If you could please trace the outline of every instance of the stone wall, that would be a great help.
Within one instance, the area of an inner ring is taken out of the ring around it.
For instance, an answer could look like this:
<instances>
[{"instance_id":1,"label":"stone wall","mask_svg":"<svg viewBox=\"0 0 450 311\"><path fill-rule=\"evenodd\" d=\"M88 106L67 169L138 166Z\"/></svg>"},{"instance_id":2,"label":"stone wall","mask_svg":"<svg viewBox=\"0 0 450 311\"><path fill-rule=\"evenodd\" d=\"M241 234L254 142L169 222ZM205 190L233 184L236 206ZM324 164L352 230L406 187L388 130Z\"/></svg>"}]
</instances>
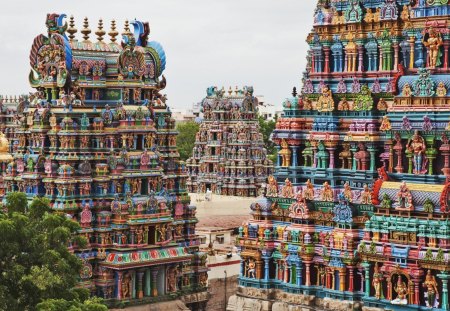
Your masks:
<instances>
[{"instance_id":1,"label":"stone wall","mask_svg":"<svg viewBox=\"0 0 450 311\"><path fill-rule=\"evenodd\" d=\"M381 311L380 309L368 308L363 309L363 306L361 302L344 301L326 298L317 298L313 296L286 293L278 290L262 290L254 288L248 288L238 287L237 294L230 297L228 301L227 311L246 311L250 310L255 311L336 311Z\"/></svg>"},{"instance_id":2,"label":"stone wall","mask_svg":"<svg viewBox=\"0 0 450 311\"><path fill-rule=\"evenodd\" d=\"M210 298L207 304L206 310L211 311L222 311L226 309L224 304L225 300L225 282L224 278L220 278L216 279L209 280L209 286ZM226 278L228 279L226 284L227 290L227 299L236 293L238 284L237 279L237 275Z\"/></svg>"}]
</instances>

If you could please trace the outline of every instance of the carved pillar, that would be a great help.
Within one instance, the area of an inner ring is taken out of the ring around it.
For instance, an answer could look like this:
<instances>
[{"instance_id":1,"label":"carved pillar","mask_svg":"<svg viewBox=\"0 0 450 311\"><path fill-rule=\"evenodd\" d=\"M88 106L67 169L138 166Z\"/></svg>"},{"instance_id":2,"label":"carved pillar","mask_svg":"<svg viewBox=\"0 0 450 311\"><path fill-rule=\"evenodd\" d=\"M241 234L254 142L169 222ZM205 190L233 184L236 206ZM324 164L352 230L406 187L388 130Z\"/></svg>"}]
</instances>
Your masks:
<instances>
[{"instance_id":1,"label":"carved pillar","mask_svg":"<svg viewBox=\"0 0 450 311\"><path fill-rule=\"evenodd\" d=\"M293 150L292 155L293 153L292 158L293 156L292 161L293 159L292 164L291 166L296 167L298 166L298 157L297 152L298 154L298 148L300 147L296 146L292 146L292 152Z\"/></svg>"},{"instance_id":2,"label":"carved pillar","mask_svg":"<svg viewBox=\"0 0 450 311\"><path fill-rule=\"evenodd\" d=\"M357 151L357 149L356 145L352 144L351 148L349 149L352 151L353 159L352 166L352 170L356 171L357 167L357 161L355 157L356 156L354 156Z\"/></svg>"},{"instance_id":3,"label":"carved pillar","mask_svg":"<svg viewBox=\"0 0 450 311\"><path fill-rule=\"evenodd\" d=\"M450 277L447 271L445 271L440 274L436 275L441 279L442 283L442 303L441 308L444 310L450 310L449 304L448 291L448 281Z\"/></svg>"},{"instance_id":4,"label":"carved pillar","mask_svg":"<svg viewBox=\"0 0 450 311\"><path fill-rule=\"evenodd\" d=\"M417 305L421 304L420 303L419 294L419 287L420 279L413 279L414 285L414 296L413 303Z\"/></svg>"},{"instance_id":5,"label":"carved pillar","mask_svg":"<svg viewBox=\"0 0 450 311\"><path fill-rule=\"evenodd\" d=\"M302 263L298 262L296 264L296 285L299 286L300 286L302 282L301 264Z\"/></svg>"},{"instance_id":6,"label":"carved pillar","mask_svg":"<svg viewBox=\"0 0 450 311\"><path fill-rule=\"evenodd\" d=\"M284 282L287 283L289 282L289 270L290 268L287 262L286 261L284 268L285 269L284 272Z\"/></svg>"},{"instance_id":7,"label":"carved pillar","mask_svg":"<svg viewBox=\"0 0 450 311\"><path fill-rule=\"evenodd\" d=\"M143 281L144 271L138 271L137 274L137 298L142 299L144 295L143 286Z\"/></svg>"},{"instance_id":8,"label":"carved pillar","mask_svg":"<svg viewBox=\"0 0 450 311\"><path fill-rule=\"evenodd\" d=\"M341 291L345 291L346 287L346 270L345 268L341 268L339 271L339 290Z\"/></svg>"},{"instance_id":9,"label":"carved pillar","mask_svg":"<svg viewBox=\"0 0 450 311\"><path fill-rule=\"evenodd\" d=\"M363 45L359 45L358 48L358 60L359 58L358 71L360 72L364 71L363 59L364 51L364 47Z\"/></svg>"},{"instance_id":10,"label":"carved pillar","mask_svg":"<svg viewBox=\"0 0 450 311\"><path fill-rule=\"evenodd\" d=\"M411 36L408 41L410 45L410 54L409 69L413 69L414 68L415 50L415 37L413 36Z\"/></svg>"},{"instance_id":11,"label":"carved pillar","mask_svg":"<svg viewBox=\"0 0 450 311\"><path fill-rule=\"evenodd\" d=\"M322 48L324 49L325 57L325 65L324 72L326 73L330 73L330 49L331 48L327 47Z\"/></svg>"},{"instance_id":12,"label":"carved pillar","mask_svg":"<svg viewBox=\"0 0 450 311\"><path fill-rule=\"evenodd\" d=\"M275 145L275 147L277 151L277 167L280 167L281 165L280 160L281 162L281 155L279 155L279 150L280 152L281 147L277 145L276 147Z\"/></svg>"},{"instance_id":13,"label":"carved pillar","mask_svg":"<svg viewBox=\"0 0 450 311\"><path fill-rule=\"evenodd\" d=\"M444 49L444 63L443 65L444 69L448 69L449 54L449 50L450 42L447 40L446 39L443 43Z\"/></svg>"},{"instance_id":14,"label":"carved pillar","mask_svg":"<svg viewBox=\"0 0 450 311\"><path fill-rule=\"evenodd\" d=\"M345 52L344 65L344 71L347 72L349 71L349 63L348 65L349 59L348 54L349 53Z\"/></svg>"},{"instance_id":15,"label":"carved pillar","mask_svg":"<svg viewBox=\"0 0 450 311\"><path fill-rule=\"evenodd\" d=\"M383 59L384 55L383 50L380 49L379 62L379 71L383 71Z\"/></svg>"},{"instance_id":16,"label":"carved pillar","mask_svg":"<svg viewBox=\"0 0 450 311\"><path fill-rule=\"evenodd\" d=\"M305 275L306 275L305 285L307 286L311 286L310 271L311 262L305 262L306 271Z\"/></svg>"},{"instance_id":17,"label":"carved pillar","mask_svg":"<svg viewBox=\"0 0 450 311\"><path fill-rule=\"evenodd\" d=\"M122 288L122 284L123 272L121 271L117 271L116 274L116 285L117 293L116 298L120 300L122 297L121 298Z\"/></svg>"},{"instance_id":18,"label":"carved pillar","mask_svg":"<svg viewBox=\"0 0 450 311\"><path fill-rule=\"evenodd\" d=\"M349 274L349 285L348 290L349 292L353 292L354 290L354 267L352 266L348 266Z\"/></svg>"},{"instance_id":19,"label":"carved pillar","mask_svg":"<svg viewBox=\"0 0 450 311\"><path fill-rule=\"evenodd\" d=\"M326 275L326 288L330 289L332 288L331 283L331 271L328 269L327 268Z\"/></svg>"},{"instance_id":20,"label":"carved pillar","mask_svg":"<svg viewBox=\"0 0 450 311\"><path fill-rule=\"evenodd\" d=\"M372 146L371 145L368 149L368 150L370 154L370 171L375 171L375 155L376 149Z\"/></svg>"},{"instance_id":21,"label":"carved pillar","mask_svg":"<svg viewBox=\"0 0 450 311\"><path fill-rule=\"evenodd\" d=\"M398 68L399 52L399 45L400 44L396 43L394 45L394 65L393 70L396 70Z\"/></svg>"},{"instance_id":22,"label":"carved pillar","mask_svg":"<svg viewBox=\"0 0 450 311\"><path fill-rule=\"evenodd\" d=\"M265 257L263 258L264 260L264 279L265 281L269 281L269 263L270 257Z\"/></svg>"},{"instance_id":23,"label":"carved pillar","mask_svg":"<svg viewBox=\"0 0 450 311\"><path fill-rule=\"evenodd\" d=\"M150 269L146 269L145 274L145 296L147 296L147 297L151 295L151 273Z\"/></svg>"},{"instance_id":24,"label":"carved pillar","mask_svg":"<svg viewBox=\"0 0 450 311\"><path fill-rule=\"evenodd\" d=\"M335 148L331 147L332 148L327 148L327 149L329 153L330 158L329 167L330 169L334 169L335 167L334 156Z\"/></svg>"},{"instance_id":25,"label":"carved pillar","mask_svg":"<svg viewBox=\"0 0 450 311\"><path fill-rule=\"evenodd\" d=\"M256 263L256 278L258 279L262 279L262 269L263 263L262 265L262 260L257 260Z\"/></svg>"},{"instance_id":26,"label":"carved pillar","mask_svg":"<svg viewBox=\"0 0 450 311\"><path fill-rule=\"evenodd\" d=\"M371 264L368 262L364 262L361 264L364 269L365 273L365 297L369 297L370 295L370 268Z\"/></svg>"},{"instance_id":27,"label":"carved pillar","mask_svg":"<svg viewBox=\"0 0 450 311\"><path fill-rule=\"evenodd\" d=\"M158 270L154 269L151 269L152 278L151 281L151 288L152 288L151 292L151 296L154 297L158 296L157 280Z\"/></svg>"},{"instance_id":28,"label":"carved pillar","mask_svg":"<svg viewBox=\"0 0 450 311\"><path fill-rule=\"evenodd\" d=\"M132 274L132 278L131 282L132 286L132 298L135 299L136 299L136 271L133 271Z\"/></svg>"}]
</instances>

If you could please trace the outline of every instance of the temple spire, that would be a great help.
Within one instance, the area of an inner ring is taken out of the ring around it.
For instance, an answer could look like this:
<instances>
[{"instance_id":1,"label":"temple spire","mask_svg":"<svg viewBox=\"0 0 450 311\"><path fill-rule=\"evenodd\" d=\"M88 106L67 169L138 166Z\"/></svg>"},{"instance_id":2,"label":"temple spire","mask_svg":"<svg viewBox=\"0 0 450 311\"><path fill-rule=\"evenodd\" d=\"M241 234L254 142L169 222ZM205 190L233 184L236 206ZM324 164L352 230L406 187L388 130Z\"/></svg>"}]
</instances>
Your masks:
<instances>
[{"instance_id":1,"label":"temple spire","mask_svg":"<svg viewBox=\"0 0 450 311\"><path fill-rule=\"evenodd\" d=\"M103 41L103 37L106 33L103 29L103 21L100 17L98 24L98 28L96 32L94 33L97 35L97 39L100 43L101 42Z\"/></svg>"},{"instance_id":2,"label":"temple spire","mask_svg":"<svg viewBox=\"0 0 450 311\"><path fill-rule=\"evenodd\" d=\"M83 30L82 28L81 32L83 35L84 42L85 41L89 41L89 36L91 32L91 29L89 29L89 24L88 19L86 16L84 19L83 26Z\"/></svg>"},{"instance_id":3,"label":"temple spire","mask_svg":"<svg viewBox=\"0 0 450 311\"><path fill-rule=\"evenodd\" d=\"M116 37L119 34L117 30L116 29L116 24L115 20L112 20L111 23L111 29L108 34L110 37L111 42L113 43L117 40Z\"/></svg>"},{"instance_id":4,"label":"temple spire","mask_svg":"<svg viewBox=\"0 0 450 311\"><path fill-rule=\"evenodd\" d=\"M127 20L125 20L124 27L124 31L122 33L123 36L128 36L132 35L132 31L131 33L129 26L129 21Z\"/></svg>"},{"instance_id":5,"label":"temple spire","mask_svg":"<svg viewBox=\"0 0 450 311\"><path fill-rule=\"evenodd\" d=\"M69 24L69 28L67 30L68 34L69 32L69 37L70 41L73 41L75 38L75 33L77 33L77 28L75 28L75 24L74 17L72 14L70 17Z\"/></svg>"}]
</instances>

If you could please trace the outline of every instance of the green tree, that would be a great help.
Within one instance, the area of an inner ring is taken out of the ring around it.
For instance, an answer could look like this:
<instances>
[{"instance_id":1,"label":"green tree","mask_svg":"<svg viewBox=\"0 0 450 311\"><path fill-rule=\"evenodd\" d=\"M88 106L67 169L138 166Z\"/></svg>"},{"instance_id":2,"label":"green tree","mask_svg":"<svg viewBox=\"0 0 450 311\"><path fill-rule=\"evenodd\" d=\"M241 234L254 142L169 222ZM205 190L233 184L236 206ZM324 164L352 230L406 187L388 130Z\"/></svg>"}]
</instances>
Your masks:
<instances>
[{"instance_id":1,"label":"green tree","mask_svg":"<svg viewBox=\"0 0 450 311\"><path fill-rule=\"evenodd\" d=\"M68 301L63 299L49 299L45 301L38 304L36 309L39 311L99 311L107 311L108 309L102 302L101 298L92 298L81 302L77 300Z\"/></svg>"},{"instance_id":2,"label":"green tree","mask_svg":"<svg viewBox=\"0 0 450 311\"><path fill-rule=\"evenodd\" d=\"M270 136L274 130L276 125L276 119L274 120L267 120L262 117L263 116L258 116L258 118L261 134L262 132L265 147L267 150L268 157L273 161L277 160L276 159L277 153L276 155L277 149L276 151L275 144L270 140Z\"/></svg>"},{"instance_id":3,"label":"green tree","mask_svg":"<svg viewBox=\"0 0 450 311\"><path fill-rule=\"evenodd\" d=\"M61 213L51 212L48 199L37 197L28 205L26 195L22 193L9 193L6 198L5 210L0 212L0 310L37 310L38 303L44 303L48 299L61 299L73 304L88 302L89 293L88 289L75 288L81 267L81 261L67 248L70 242L76 243L80 247L84 247L86 243L85 239L75 235L79 227L78 223L70 219ZM40 309L44 310L59 310L57 309ZM95 309L79 309L83 310L97 310Z\"/></svg>"},{"instance_id":4,"label":"green tree","mask_svg":"<svg viewBox=\"0 0 450 311\"><path fill-rule=\"evenodd\" d=\"M192 156L192 152L194 147L196 133L199 131L199 124L193 121L186 122L181 122L177 124L176 129L179 133L177 139L177 145L181 160L185 161Z\"/></svg>"}]
</instances>

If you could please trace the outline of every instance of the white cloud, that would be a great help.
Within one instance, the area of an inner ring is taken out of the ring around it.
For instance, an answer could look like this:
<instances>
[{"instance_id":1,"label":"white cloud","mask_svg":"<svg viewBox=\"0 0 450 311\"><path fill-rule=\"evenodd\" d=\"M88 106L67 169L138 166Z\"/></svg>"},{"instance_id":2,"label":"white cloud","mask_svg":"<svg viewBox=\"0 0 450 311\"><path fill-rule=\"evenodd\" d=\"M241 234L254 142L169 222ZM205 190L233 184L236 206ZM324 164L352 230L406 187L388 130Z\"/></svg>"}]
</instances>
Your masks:
<instances>
[{"instance_id":1,"label":"white cloud","mask_svg":"<svg viewBox=\"0 0 450 311\"><path fill-rule=\"evenodd\" d=\"M29 91L27 79L29 70L28 54L34 37L46 31L44 23L47 13L64 13L74 15L78 30L82 29L82 20L86 15L90 20L91 38L95 38L98 19L103 18L106 32L108 31L111 19L116 19L119 32L123 30L123 20L135 18L150 22L151 33L150 38L162 43L167 55L167 64L165 74L169 85L164 92L168 94L170 107L182 108L201 100L205 95L206 88L211 85L226 86L254 85L255 93L264 95L267 101L276 104L289 95L293 86L298 86L306 61L306 36L311 28L315 0L152 0L133 1L115 0L102 1L94 0L58 1L15 0L2 3L2 9L0 13L0 41L2 45L0 52L2 63L0 79L0 94L20 94Z\"/></svg>"}]
</instances>

